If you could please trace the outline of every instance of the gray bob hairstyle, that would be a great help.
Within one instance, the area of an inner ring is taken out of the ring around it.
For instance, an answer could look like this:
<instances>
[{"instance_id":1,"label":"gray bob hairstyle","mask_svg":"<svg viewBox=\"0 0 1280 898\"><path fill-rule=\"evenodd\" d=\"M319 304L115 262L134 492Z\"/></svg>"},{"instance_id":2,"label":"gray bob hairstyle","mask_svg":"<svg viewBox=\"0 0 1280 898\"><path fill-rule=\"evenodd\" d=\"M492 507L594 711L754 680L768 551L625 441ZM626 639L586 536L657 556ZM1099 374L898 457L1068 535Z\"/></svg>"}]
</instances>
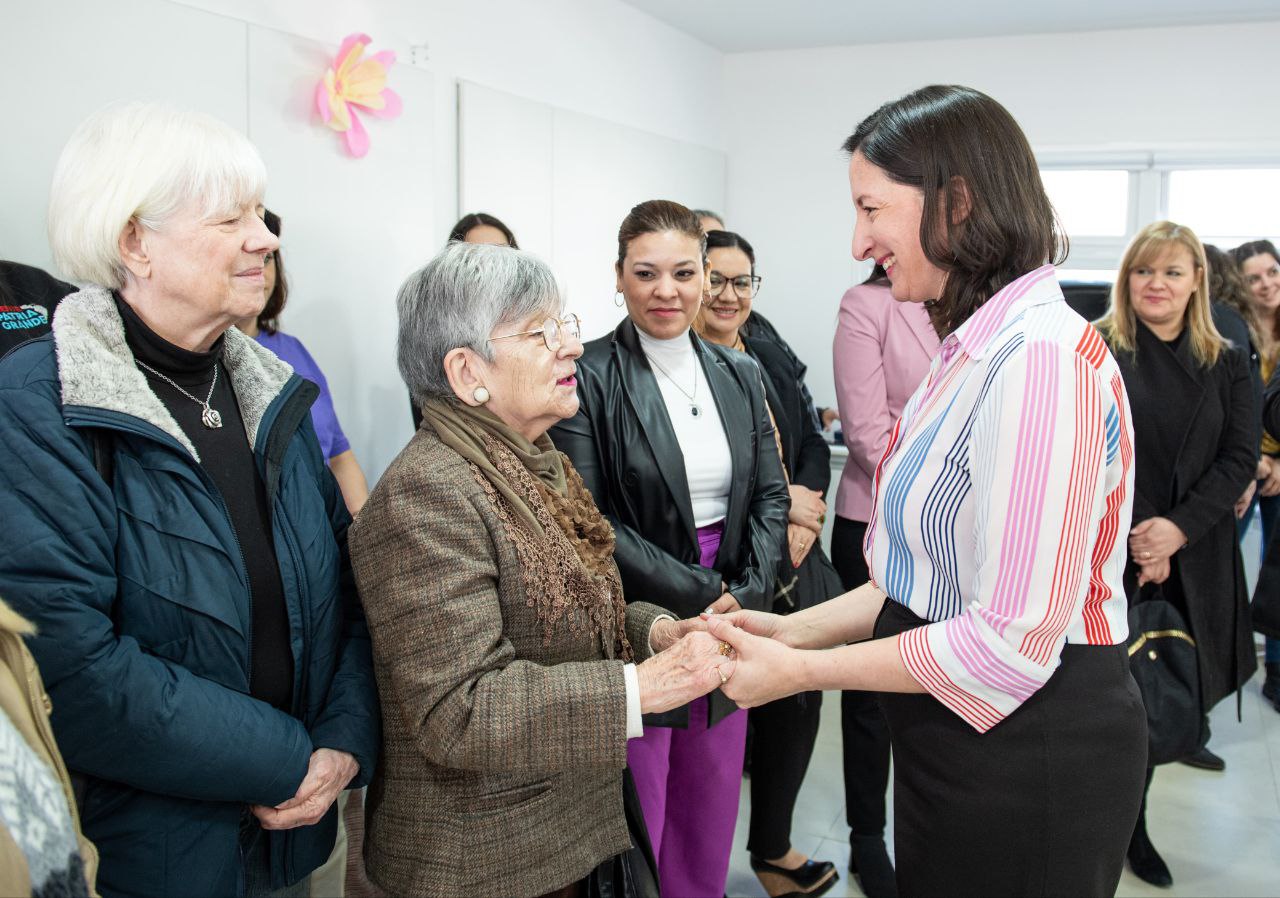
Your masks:
<instances>
[{"instance_id":1,"label":"gray bob hairstyle","mask_svg":"<svg viewBox=\"0 0 1280 898\"><path fill-rule=\"evenodd\" d=\"M558 317L563 305L558 283L548 265L532 253L503 246L453 242L420 270L409 276L398 291L397 304L399 317L398 362L400 373L415 401L455 396L444 371L444 357L455 348L469 348L491 363L494 357L489 338L498 325L520 323L539 313Z\"/></svg>"},{"instance_id":2,"label":"gray bob hairstyle","mask_svg":"<svg viewBox=\"0 0 1280 898\"><path fill-rule=\"evenodd\" d=\"M58 270L69 280L117 289L124 285L124 270L119 251L120 234L131 219L151 230L160 230L169 218L194 200L198 213L207 218L231 214L245 205L260 202L266 187L266 171L259 153L244 135L223 122L208 115L159 103L130 103L110 105L90 116L77 128L62 151L53 176L48 213L49 238Z\"/></svg>"}]
</instances>

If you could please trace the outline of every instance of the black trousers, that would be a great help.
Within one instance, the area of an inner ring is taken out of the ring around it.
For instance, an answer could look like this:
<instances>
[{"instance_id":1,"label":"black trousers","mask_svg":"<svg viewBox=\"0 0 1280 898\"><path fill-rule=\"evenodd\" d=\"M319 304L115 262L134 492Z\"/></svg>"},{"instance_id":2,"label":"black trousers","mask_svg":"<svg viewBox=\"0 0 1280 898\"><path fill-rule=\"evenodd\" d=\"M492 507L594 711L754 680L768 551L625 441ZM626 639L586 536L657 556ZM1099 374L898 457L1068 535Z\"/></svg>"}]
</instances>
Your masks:
<instances>
[{"instance_id":1,"label":"black trousers","mask_svg":"<svg viewBox=\"0 0 1280 898\"><path fill-rule=\"evenodd\" d=\"M996 726L982 734L929 694L881 694L894 743L895 844L899 893L904 896L1110 896L1115 893L1141 802L1146 778L1147 731L1144 705L1130 672L1125 646L1065 645L1059 665L1046 684ZM900 633L926 623L900 604L887 599L874 628L877 637Z\"/></svg>"},{"instance_id":2,"label":"black trousers","mask_svg":"<svg viewBox=\"0 0 1280 898\"><path fill-rule=\"evenodd\" d=\"M882 836L886 825L886 792L889 779L891 750L888 726L875 693L846 690L841 695L843 766L847 823L853 836ZM867 524L837 516L833 523L831 559L846 589L854 589L870 579L862 549Z\"/></svg>"},{"instance_id":3,"label":"black trousers","mask_svg":"<svg viewBox=\"0 0 1280 898\"><path fill-rule=\"evenodd\" d=\"M795 803L813 751L820 720L822 692L814 691L800 693L751 709L748 717L754 734L750 783L751 812L747 846L750 853L762 859L771 860L784 856L791 848L790 836Z\"/></svg>"}]
</instances>

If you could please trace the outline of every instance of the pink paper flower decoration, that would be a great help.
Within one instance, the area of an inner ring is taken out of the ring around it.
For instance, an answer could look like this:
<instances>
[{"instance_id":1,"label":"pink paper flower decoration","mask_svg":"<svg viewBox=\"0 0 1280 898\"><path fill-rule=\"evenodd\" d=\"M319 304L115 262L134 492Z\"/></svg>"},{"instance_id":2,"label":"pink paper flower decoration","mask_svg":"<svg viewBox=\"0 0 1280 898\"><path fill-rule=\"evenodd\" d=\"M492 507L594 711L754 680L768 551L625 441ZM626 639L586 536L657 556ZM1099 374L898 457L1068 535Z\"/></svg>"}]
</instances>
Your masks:
<instances>
[{"instance_id":1,"label":"pink paper flower decoration","mask_svg":"<svg viewBox=\"0 0 1280 898\"><path fill-rule=\"evenodd\" d=\"M363 59L363 54L371 39L366 34L350 34L344 39L331 67L327 69L316 89L315 100L322 121L332 129L343 134L348 152L355 158L363 157L369 150L369 136L357 113L357 108L380 118L394 118L402 112L402 102L396 93L386 87L387 71L395 60L395 52L385 50Z\"/></svg>"}]
</instances>

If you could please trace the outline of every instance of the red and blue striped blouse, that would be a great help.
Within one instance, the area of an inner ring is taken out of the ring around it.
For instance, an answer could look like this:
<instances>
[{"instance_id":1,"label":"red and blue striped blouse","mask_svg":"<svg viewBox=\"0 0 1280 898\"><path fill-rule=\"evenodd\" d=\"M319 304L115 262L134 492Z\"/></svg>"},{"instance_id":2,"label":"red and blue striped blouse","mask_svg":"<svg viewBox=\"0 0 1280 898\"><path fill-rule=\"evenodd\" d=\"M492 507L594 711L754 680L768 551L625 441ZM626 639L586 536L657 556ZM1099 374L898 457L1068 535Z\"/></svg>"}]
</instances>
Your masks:
<instances>
[{"instance_id":1,"label":"red and blue striped blouse","mask_svg":"<svg viewBox=\"0 0 1280 898\"><path fill-rule=\"evenodd\" d=\"M1066 305L1051 265L1018 278L995 295L944 341L926 379L905 407L877 470L865 548L873 580L885 593L931 623L899 636L899 651L911 675L931 694L982 733L994 726L1044 685L1057 667L1063 644L1115 645L1127 639L1127 603L1122 582L1133 495L1132 419L1120 371L1098 333Z\"/></svg>"}]
</instances>

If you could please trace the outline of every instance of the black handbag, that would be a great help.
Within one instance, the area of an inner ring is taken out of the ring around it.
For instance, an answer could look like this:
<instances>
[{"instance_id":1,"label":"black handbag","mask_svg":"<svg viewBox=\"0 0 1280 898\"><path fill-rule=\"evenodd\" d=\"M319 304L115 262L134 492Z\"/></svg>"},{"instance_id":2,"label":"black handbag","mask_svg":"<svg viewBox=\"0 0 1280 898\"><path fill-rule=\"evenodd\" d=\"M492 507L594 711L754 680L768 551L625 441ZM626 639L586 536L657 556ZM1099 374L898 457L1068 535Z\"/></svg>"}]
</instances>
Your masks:
<instances>
[{"instance_id":1,"label":"black handbag","mask_svg":"<svg viewBox=\"0 0 1280 898\"><path fill-rule=\"evenodd\" d=\"M799 568L792 567L789 551L785 545L775 583L771 609L775 614L788 614L815 606L844 592L842 581L819 541L811 549Z\"/></svg>"},{"instance_id":2,"label":"black handbag","mask_svg":"<svg viewBox=\"0 0 1280 898\"><path fill-rule=\"evenodd\" d=\"M1137 683L1146 709L1149 737L1148 767L1173 762L1197 752L1207 742L1199 681L1197 648L1181 614L1164 596L1158 584L1142 588L1128 612L1129 630L1128 653L1132 675Z\"/></svg>"},{"instance_id":3,"label":"black handbag","mask_svg":"<svg viewBox=\"0 0 1280 898\"><path fill-rule=\"evenodd\" d=\"M659 898L657 864L651 848L640 802L630 770L625 768L623 780L623 806L632 844L627 850L601 863L588 876L585 882L585 898Z\"/></svg>"}]
</instances>

